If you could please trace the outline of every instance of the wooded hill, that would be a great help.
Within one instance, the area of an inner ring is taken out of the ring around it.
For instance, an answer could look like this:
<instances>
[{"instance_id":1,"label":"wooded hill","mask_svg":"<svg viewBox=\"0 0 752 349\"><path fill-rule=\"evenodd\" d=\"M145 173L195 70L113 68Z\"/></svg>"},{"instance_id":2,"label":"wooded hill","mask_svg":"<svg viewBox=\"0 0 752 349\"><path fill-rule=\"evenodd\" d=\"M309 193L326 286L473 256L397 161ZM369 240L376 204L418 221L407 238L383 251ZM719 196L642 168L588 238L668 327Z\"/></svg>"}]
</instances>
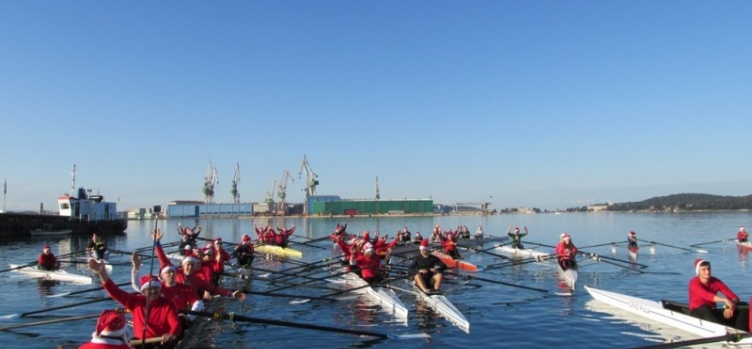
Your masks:
<instances>
[{"instance_id":1,"label":"wooded hill","mask_svg":"<svg viewBox=\"0 0 752 349\"><path fill-rule=\"evenodd\" d=\"M752 209L752 195L742 196L724 196L705 194L687 193L652 198L638 202L619 203L608 206L607 211L685 211L702 210L739 210Z\"/></svg>"}]
</instances>

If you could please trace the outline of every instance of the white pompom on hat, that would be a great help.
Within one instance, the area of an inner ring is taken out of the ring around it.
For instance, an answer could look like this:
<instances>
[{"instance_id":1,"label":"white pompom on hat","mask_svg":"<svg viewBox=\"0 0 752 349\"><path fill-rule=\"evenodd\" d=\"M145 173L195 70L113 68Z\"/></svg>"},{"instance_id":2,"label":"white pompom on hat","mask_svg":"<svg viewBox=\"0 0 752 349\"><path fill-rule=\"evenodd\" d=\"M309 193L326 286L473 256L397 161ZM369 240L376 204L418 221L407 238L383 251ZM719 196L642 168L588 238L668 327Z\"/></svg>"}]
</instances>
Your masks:
<instances>
[{"instance_id":1,"label":"white pompom on hat","mask_svg":"<svg viewBox=\"0 0 752 349\"><path fill-rule=\"evenodd\" d=\"M710 264L709 262L701 258L699 258L694 261L694 263L696 274L697 275L699 275L699 270L701 265L704 263Z\"/></svg>"},{"instance_id":2,"label":"white pompom on hat","mask_svg":"<svg viewBox=\"0 0 752 349\"><path fill-rule=\"evenodd\" d=\"M419 250L428 250L428 241L427 239L423 239L420 244Z\"/></svg>"},{"instance_id":3,"label":"white pompom on hat","mask_svg":"<svg viewBox=\"0 0 752 349\"><path fill-rule=\"evenodd\" d=\"M194 264L195 265L199 263L198 259L192 256L187 256L183 258L182 263L183 264L187 263L189 262Z\"/></svg>"}]
</instances>

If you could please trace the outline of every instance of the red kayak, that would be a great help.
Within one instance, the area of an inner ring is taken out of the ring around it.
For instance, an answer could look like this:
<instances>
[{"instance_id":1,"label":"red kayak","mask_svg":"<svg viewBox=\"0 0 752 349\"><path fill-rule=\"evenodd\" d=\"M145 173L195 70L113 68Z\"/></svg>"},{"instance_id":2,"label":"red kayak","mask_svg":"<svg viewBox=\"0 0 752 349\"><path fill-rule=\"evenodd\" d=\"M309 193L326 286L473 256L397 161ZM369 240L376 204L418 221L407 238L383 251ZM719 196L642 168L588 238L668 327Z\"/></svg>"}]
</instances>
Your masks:
<instances>
[{"instance_id":1,"label":"red kayak","mask_svg":"<svg viewBox=\"0 0 752 349\"><path fill-rule=\"evenodd\" d=\"M455 260L450 256L442 252L438 251L432 251L431 254L439 258L447 267L451 268L460 269L468 271L478 271L478 267L471 263L460 260Z\"/></svg>"}]
</instances>

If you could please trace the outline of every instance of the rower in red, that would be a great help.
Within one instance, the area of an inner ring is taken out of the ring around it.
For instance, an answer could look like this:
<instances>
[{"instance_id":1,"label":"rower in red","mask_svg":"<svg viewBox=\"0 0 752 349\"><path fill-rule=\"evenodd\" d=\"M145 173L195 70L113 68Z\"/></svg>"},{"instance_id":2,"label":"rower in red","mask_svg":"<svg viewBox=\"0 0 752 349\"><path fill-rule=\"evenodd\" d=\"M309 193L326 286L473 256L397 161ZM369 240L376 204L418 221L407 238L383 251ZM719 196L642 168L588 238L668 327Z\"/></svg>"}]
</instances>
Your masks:
<instances>
[{"instance_id":1,"label":"rower in red","mask_svg":"<svg viewBox=\"0 0 752 349\"><path fill-rule=\"evenodd\" d=\"M52 271L58 270L60 267L60 263L52 252L50 247L51 246L47 245L43 247L43 251L38 258L37 267L39 270Z\"/></svg>"},{"instance_id":2,"label":"rower in red","mask_svg":"<svg viewBox=\"0 0 752 349\"><path fill-rule=\"evenodd\" d=\"M748 241L749 234L746 231L744 226L741 226L737 234L737 238L738 242L743 243Z\"/></svg>"},{"instance_id":3,"label":"rower in red","mask_svg":"<svg viewBox=\"0 0 752 349\"><path fill-rule=\"evenodd\" d=\"M575 258L578 251L577 247L572 243L570 235L566 233L562 233L560 237L560 241L555 250L559 264L563 270L577 267Z\"/></svg>"},{"instance_id":4,"label":"rower in red","mask_svg":"<svg viewBox=\"0 0 752 349\"><path fill-rule=\"evenodd\" d=\"M689 308L691 316L732 327L740 330L749 331L749 310L745 303L740 301L739 297L723 282L719 279L711 275L711 267L708 261L699 258L695 260L694 265L697 276L691 279L689 283ZM717 303L724 303L724 308L717 308ZM723 296L718 295L720 292Z\"/></svg>"}]
</instances>

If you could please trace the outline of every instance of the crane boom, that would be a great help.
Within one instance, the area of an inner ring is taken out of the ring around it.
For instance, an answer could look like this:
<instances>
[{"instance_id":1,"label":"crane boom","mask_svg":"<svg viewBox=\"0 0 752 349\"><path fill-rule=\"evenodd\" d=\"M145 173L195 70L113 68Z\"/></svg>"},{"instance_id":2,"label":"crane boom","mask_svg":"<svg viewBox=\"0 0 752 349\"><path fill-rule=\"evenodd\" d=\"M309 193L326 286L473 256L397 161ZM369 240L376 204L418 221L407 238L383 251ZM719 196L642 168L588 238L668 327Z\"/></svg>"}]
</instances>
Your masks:
<instances>
[{"instance_id":1,"label":"crane boom","mask_svg":"<svg viewBox=\"0 0 752 349\"><path fill-rule=\"evenodd\" d=\"M240 195L237 189L238 184L240 181L240 174L239 163L236 163L236 168L234 177L232 183L231 189L230 191L233 197L233 203L238 204L240 200Z\"/></svg>"},{"instance_id":2,"label":"crane boom","mask_svg":"<svg viewBox=\"0 0 752 349\"><path fill-rule=\"evenodd\" d=\"M214 188L218 181L218 174L216 168L213 167L210 160L208 164L207 174L204 179L204 187L202 191L204 195L204 199L205 203L213 203L214 199Z\"/></svg>"},{"instance_id":3,"label":"crane boom","mask_svg":"<svg viewBox=\"0 0 752 349\"><path fill-rule=\"evenodd\" d=\"M308 213L308 197L315 195L316 188L319 184L318 177L316 173L312 169L308 161L305 154L301 162L301 166L299 172L299 179L304 171L306 175L306 186L305 190L306 194L306 202L304 205L304 214L307 215Z\"/></svg>"},{"instance_id":4,"label":"crane boom","mask_svg":"<svg viewBox=\"0 0 752 349\"><path fill-rule=\"evenodd\" d=\"M286 191L287 183L288 179L294 181L294 180L289 171L285 170L277 190L277 195L280 200L280 204L279 211L281 215L285 215L287 210L286 195Z\"/></svg>"}]
</instances>

